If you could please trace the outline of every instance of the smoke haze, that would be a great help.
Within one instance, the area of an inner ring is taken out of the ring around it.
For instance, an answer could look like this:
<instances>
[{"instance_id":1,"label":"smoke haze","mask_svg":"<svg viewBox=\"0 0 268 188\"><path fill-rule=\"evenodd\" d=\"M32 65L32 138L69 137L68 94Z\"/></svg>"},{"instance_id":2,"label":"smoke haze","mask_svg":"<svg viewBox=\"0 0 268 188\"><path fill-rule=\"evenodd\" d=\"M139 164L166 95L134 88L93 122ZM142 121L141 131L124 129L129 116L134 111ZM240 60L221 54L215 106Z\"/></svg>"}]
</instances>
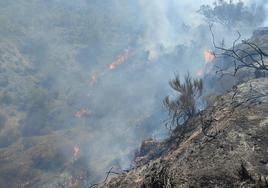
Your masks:
<instances>
[{"instance_id":1,"label":"smoke haze","mask_svg":"<svg viewBox=\"0 0 268 188\"><path fill-rule=\"evenodd\" d=\"M174 72L183 75L189 71L194 77L202 77L207 65L204 56L204 50L212 49L211 38L208 26L203 16L197 12L201 5L207 4L212 5L213 0L200 1L192 0L127 0L104 0L100 1L90 0L81 0L71 1L61 0L15 1L1 0L0 5L1 45L8 43L14 45L18 52L32 67L28 69L23 74L32 76L22 87L17 79L10 84L10 92L21 90L22 95L14 97L20 101L12 103L16 110L24 114L20 125L16 129L17 136L7 145L17 143L20 138L49 135L55 132L85 130L88 135L87 139L77 133L70 147L78 145L80 150L77 155L84 161L91 173L101 177L110 166L116 165L124 169L129 168L137 148L143 139L151 137L158 139L163 139L168 135L163 122L167 117L167 113L162 105L163 98L171 93L167 82L174 77ZM228 46L236 36L235 31L231 32L222 25L215 25L215 31L220 42L224 36ZM267 15L268 2L259 0L242 1L249 7L255 5L256 10L261 10ZM243 36L248 37L255 28L247 27L240 30ZM72 155L72 152L64 151L64 156ZM225 32L233 33L226 38ZM267 24L267 18L261 25Z\"/></svg>"}]
</instances>

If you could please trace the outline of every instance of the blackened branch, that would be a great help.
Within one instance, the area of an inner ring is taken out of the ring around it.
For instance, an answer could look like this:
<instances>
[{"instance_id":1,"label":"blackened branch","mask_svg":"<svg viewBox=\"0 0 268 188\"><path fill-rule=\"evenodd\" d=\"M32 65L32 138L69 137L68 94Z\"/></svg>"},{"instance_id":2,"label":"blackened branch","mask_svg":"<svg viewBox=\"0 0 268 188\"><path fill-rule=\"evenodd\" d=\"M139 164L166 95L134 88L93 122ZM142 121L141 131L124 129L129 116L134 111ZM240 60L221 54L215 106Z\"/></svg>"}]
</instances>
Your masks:
<instances>
[{"instance_id":1,"label":"blackened branch","mask_svg":"<svg viewBox=\"0 0 268 188\"><path fill-rule=\"evenodd\" d=\"M238 37L234 40L231 48L226 48L222 45L220 46L216 44L215 39L215 35L213 31L213 25L209 25L210 32L212 37L212 42L215 49L219 51L219 53L214 53L216 58L217 57L225 57L227 56L233 59L233 64L234 70L233 74L223 70L223 68L218 67L216 67L220 69L215 73L221 73L221 77L225 75L229 75L236 76L237 72L241 69L246 68L251 68L255 69L255 73L261 72L265 72L264 77L268 71L268 66L265 62L265 58L268 58L268 54L261 49L258 45L251 41L247 40L242 40L242 43L239 45L236 44L241 40L241 35L238 31Z\"/></svg>"}]
</instances>

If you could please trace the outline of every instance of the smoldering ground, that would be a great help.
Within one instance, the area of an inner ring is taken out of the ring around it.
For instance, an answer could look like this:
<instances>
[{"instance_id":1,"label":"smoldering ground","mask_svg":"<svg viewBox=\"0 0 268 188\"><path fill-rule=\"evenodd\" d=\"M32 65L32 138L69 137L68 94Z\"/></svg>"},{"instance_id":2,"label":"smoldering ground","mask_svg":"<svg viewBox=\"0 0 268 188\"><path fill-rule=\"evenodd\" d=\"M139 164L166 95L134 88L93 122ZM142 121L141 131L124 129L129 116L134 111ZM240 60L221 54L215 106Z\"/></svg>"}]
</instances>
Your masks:
<instances>
[{"instance_id":1,"label":"smoldering ground","mask_svg":"<svg viewBox=\"0 0 268 188\"><path fill-rule=\"evenodd\" d=\"M203 56L206 49L212 49L211 38L208 25L204 17L197 12L201 5L207 4L212 5L213 0L201 1L193 1L161 0L154 2L147 0L134 1L110 0L97 1L89 0L68 1L58 0L26 2L18 0L16 2L2 1L2 9L4 13L1 21L3 38L1 41L7 41L16 45L23 56L32 63L33 68L24 74L30 74L37 79L34 87L29 91L25 95L17 105L26 115L20 128L20 137L42 136L59 131L67 131L81 128L88 128L91 139L85 140L76 135L70 148L78 144L77 159L83 158L83 162L93 175L102 176L109 167L115 165L124 169L129 168L135 150L144 138L153 136L159 139L165 138L167 131L162 124L167 115L162 105L163 97L171 93L167 82L177 73L183 75L189 71L194 76L201 77L206 68L206 64ZM227 44L232 42L236 36L234 31L219 24L215 26L216 33L219 40L225 39ZM266 19L265 10L267 6L267 1L243 1L252 10L261 10ZM255 27L243 27L240 31L244 36L248 36ZM73 151L65 151L63 156L72 158ZM265 18L260 25L267 23ZM226 36L226 32L235 34Z\"/></svg>"}]
</instances>

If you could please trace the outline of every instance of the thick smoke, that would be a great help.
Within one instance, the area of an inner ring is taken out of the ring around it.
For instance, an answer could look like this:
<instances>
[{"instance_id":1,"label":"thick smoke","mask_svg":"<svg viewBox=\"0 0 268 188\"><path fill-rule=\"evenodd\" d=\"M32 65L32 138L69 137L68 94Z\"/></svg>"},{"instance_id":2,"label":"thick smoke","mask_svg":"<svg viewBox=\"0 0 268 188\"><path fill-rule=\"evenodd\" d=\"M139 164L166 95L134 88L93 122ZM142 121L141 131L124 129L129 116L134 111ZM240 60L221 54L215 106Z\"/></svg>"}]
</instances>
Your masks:
<instances>
[{"instance_id":1,"label":"thick smoke","mask_svg":"<svg viewBox=\"0 0 268 188\"><path fill-rule=\"evenodd\" d=\"M195 76L199 70L204 69L205 65L203 57L203 51L208 48L212 48L210 34L207 27L202 18L197 12L201 4L207 3L211 3L211 0L206 2L165 0L154 2L147 0L141 0L137 3L131 1L124 3L117 1L108 4L112 7L117 5L114 11L110 10L115 16L128 18L121 22L130 22L131 29L125 27L125 32L130 36L129 42L121 41L126 45L122 48L118 47L108 61L99 61L99 65L89 65L92 67L97 67L97 71L90 68L89 71L96 72L97 82L91 89L82 89L86 97L83 102L78 99L77 103L82 107L84 101L93 112L92 117L88 119L88 126L92 125L96 127L95 133L98 139L94 140L89 143L91 160L89 168L94 168L99 169L99 163L92 162L103 156L103 160L111 164L111 159L119 158L118 162L122 169L128 168L133 156L133 151L144 138L156 135L156 138L162 138L166 131L162 122L166 117L162 105L162 100L165 95L169 94L168 86L168 82L176 72L182 75L189 71ZM130 53L128 59L114 70L108 71L106 66L117 57L117 54L123 53L124 49L128 49ZM100 46L100 50L86 57L96 59L95 55L104 56L110 53L109 49L103 50L107 47ZM219 25L217 33L227 32L225 28ZM87 49L94 48L98 48L98 44L89 44ZM234 33L229 39L230 43L236 37ZM88 68L87 62L79 61ZM127 12L132 9L133 14ZM223 35L219 35L218 38L223 38ZM83 53L88 54L88 50ZM154 120L149 119L153 116ZM115 12L119 10L119 14Z\"/></svg>"},{"instance_id":2,"label":"thick smoke","mask_svg":"<svg viewBox=\"0 0 268 188\"><path fill-rule=\"evenodd\" d=\"M143 139L150 137L161 139L165 138L167 131L163 123L167 115L162 105L163 97L171 93L167 82L177 73L183 75L189 71L194 76L201 77L206 67L203 56L204 50L212 48L211 38L207 24L204 19L197 11L202 4L213 4L213 0L202 1L190 0L137 0L105 0L101 1L89 0L78 0L74 1L56 0L29 2L18 1L13 7L20 11L15 12L12 19L8 18L9 23L22 24L26 27L21 28L21 33L7 34L19 47L21 53L36 66L30 73L36 74L39 80L38 87L48 90L46 94L38 92L31 98L38 101L41 105L28 108L27 105L22 105L27 115L22 127L22 137L29 136L38 136L55 132L86 128L89 132L89 137L86 141L79 137L73 139L81 149L81 154L91 172L97 176L102 174L111 166L116 165L124 169L129 168L134 155L135 150ZM219 42L223 38L231 43L236 34L226 36L227 29L219 25L215 29ZM255 4L256 9L267 10L268 6L266 1L249 1L244 1L247 6ZM247 36L254 28L247 28L239 32ZM116 61L115 68L109 70L109 65ZM6 2L5 7L11 7L10 3ZM85 116L78 114L86 110ZM35 18L34 14L38 14Z\"/></svg>"}]
</instances>

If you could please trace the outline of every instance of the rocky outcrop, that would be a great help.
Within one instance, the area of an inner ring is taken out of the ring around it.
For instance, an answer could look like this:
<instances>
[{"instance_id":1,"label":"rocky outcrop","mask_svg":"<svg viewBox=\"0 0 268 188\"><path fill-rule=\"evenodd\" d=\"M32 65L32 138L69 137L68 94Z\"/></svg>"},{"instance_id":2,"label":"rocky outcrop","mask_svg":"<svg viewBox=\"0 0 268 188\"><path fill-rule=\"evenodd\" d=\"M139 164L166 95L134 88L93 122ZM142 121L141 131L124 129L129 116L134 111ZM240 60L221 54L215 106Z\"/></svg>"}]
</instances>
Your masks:
<instances>
[{"instance_id":1,"label":"rocky outcrop","mask_svg":"<svg viewBox=\"0 0 268 188\"><path fill-rule=\"evenodd\" d=\"M162 147L168 148L159 156L143 165L135 168L129 172L118 175L112 178L107 182L101 185L101 187L117 188L122 187L134 188L135 187L149 188L176 187L268 187L268 78L262 78L260 79L255 79L240 85L218 98L213 105L206 108L202 113L202 122L199 115L192 119L187 123L185 134L182 136L179 131L174 133L169 139L162 143ZM207 129L202 129L205 125Z\"/></svg>"}]
</instances>

